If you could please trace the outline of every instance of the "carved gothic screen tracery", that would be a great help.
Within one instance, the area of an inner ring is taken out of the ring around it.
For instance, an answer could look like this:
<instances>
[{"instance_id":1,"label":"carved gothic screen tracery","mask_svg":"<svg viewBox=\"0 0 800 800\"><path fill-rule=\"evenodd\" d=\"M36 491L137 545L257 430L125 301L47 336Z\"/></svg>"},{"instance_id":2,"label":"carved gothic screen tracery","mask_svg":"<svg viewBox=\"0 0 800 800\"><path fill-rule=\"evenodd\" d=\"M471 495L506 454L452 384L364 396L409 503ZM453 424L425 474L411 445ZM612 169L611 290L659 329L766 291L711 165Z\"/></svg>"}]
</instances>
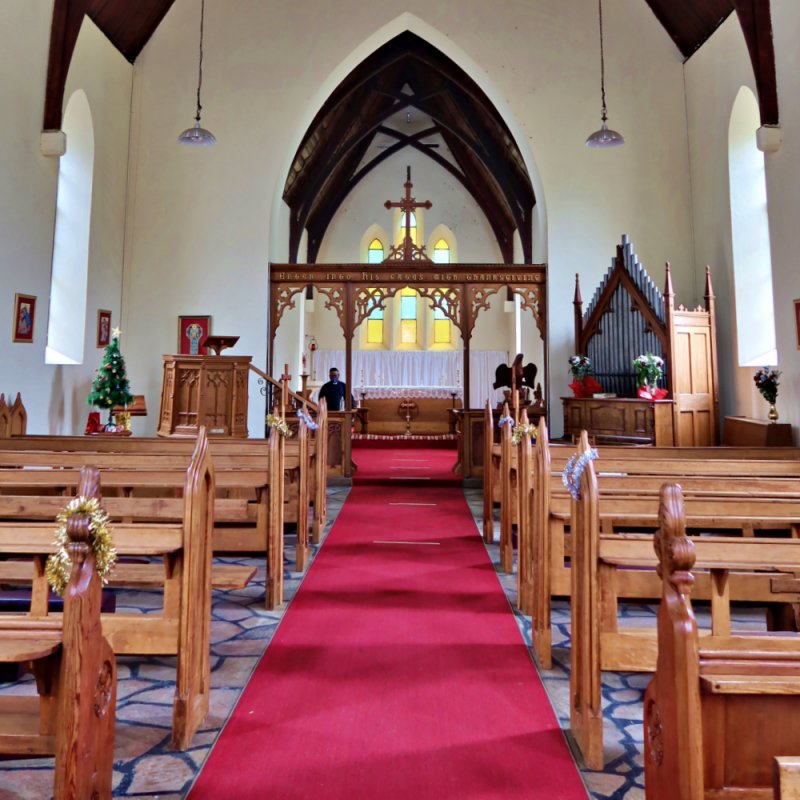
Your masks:
<instances>
[{"instance_id":1,"label":"carved gothic screen tracery","mask_svg":"<svg viewBox=\"0 0 800 800\"><path fill-rule=\"evenodd\" d=\"M545 356L544 373L547 374L546 355L546 265L492 265L476 264L440 265L429 262L389 262L378 265L346 264L301 265L293 264L272 264L270 268L270 353L283 315L287 310L296 308L297 296L304 296L309 287L323 297L324 307L335 312L344 335L347 358L347 374L351 375L352 343L356 329L377 309L385 309L388 301L404 288L410 288L444 314L460 332L464 347L463 390L467 408L469 395L469 352L474 329L481 312L489 309L491 298L504 290L511 295L519 295L521 308L532 316L543 343Z\"/></svg>"}]
</instances>

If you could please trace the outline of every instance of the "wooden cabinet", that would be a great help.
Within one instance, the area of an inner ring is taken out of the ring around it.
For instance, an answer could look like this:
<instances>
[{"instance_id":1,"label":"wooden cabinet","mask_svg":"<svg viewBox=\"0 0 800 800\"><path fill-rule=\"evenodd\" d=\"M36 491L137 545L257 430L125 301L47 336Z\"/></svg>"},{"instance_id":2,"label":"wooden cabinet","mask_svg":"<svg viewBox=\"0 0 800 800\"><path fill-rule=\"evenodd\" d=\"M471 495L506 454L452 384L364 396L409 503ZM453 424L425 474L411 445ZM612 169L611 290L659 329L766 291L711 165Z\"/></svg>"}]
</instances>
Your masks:
<instances>
[{"instance_id":1,"label":"wooden cabinet","mask_svg":"<svg viewBox=\"0 0 800 800\"><path fill-rule=\"evenodd\" d=\"M731 416L724 419L724 429L723 444L729 446L757 447L762 446L794 446L792 427L790 424L780 423L771 423L767 421Z\"/></svg>"},{"instance_id":2,"label":"wooden cabinet","mask_svg":"<svg viewBox=\"0 0 800 800\"><path fill-rule=\"evenodd\" d=\"M164 355L162 390L158 432L159 436L195 437L200 426L204 425L209 436L223 436L247 439L248 383L250 356L210 356Z\"/></svg>"},{"instance_id":3,"label":"wooden cabinet","mask_svg":"<svg viewBox=\"0 0 800 800\"><path fill-rule=\"evenodd\" d=\"M598 442L629 444L653 444L661 446L674 446L673 423L673 402L669 400L654 401L636 398L613 398L603 399L562 397L564 412L564 435L577 438L583 428Z\"/></svg>"}]
</instances>

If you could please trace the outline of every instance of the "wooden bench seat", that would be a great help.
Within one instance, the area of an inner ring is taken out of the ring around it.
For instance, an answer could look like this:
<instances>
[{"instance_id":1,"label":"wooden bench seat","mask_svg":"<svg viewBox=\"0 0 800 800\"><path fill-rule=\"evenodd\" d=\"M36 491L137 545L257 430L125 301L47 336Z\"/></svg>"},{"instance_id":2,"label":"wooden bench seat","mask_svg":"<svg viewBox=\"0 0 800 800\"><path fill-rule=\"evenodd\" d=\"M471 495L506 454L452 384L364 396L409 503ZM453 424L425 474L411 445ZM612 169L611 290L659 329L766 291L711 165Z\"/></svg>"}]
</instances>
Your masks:
<instances>
[{"instance_id":1,"label":"wooden bench seat","mask_svg":"<svg viewBox=\"0 0 800 800\"><path fill-rule=\"evenodd\" d=\"M696 543L686 537L683 501L679 485L664 485L660 500L661 524L655 538L662 588L657 624L658 654L656 673L648 687L644 698L645 790L647 800L693 800L729 798L786 798L793 775L796 790L800 759L776 761L776 757L800 751L800 635L739 635L700 639L690 600Z\"/></svg>"},{"instance_id":2,"label":"wooden bench seat","mask_svg":"<svg viewBox=\"0 0 800 800\"><path fill-rule=\"evenodd\" d=\"M64 598L64 612L59 619L31 618L8 624L4 615L0 615L0 663L26 663L36 678L37 696L0 696L0 755L23 757L55 755L53 796L56 800L109 799L112 793L117 678L115 657L109 644L101 633L100 618L101 582L96 570L94 554L88 545L89 519L76 514L67 524L72 570ZM80 488L82 496L99 498L99 474L86 469Z\"/></svg>"},{"instance_id":3,"label":"wooden bench seat","mask_svg":"<svg viewBox=\"0 0 800 800\"><path fill-rule=\"evenodd\" d=\"M570 656L571 729L588 765L595 770L603 766L600 671L648 671L656 668L656 630L618 626L618 597L634 595L643 600L659 598L662 584L657 578L653 534L625 534L601 532L601 519L605 507L618 501L600 495L594 461L588 460L580 475L580 496L572 501L571 605L572 638ZM711 597L711 626L702 644L716 648L718 637L724 645L731 635L731 603L738 600L753 603L800 603L800 538L724 537L700 535L690 539L696 554L698 592ZM800 519L797 501L749 500L696 498L683 501L683 521L704 530L733 527L730 522L742 521L775 529L792 518ZM658 532L663 512L657 499L619 500L618 518L625 520L624 504L652 504L650 519ZM637 525L643 512L637 507L627 521ZM743 504L738 516L725 517L727 505L734 509ZM782 501L789 511L789 518L778 515ZM581 453L588 452L588 436L581 439Z\"/></svg>"},{"instance_id":4,"label":"wooden bench seat","mask_svg":"<svg viewBox=\"0 0 800 800\"><path fill-rule=\"evenodd\" d=\"M194 445L193 439L156 437L85 437L57 436L19 436L0 442L0 466L14 466L13 453L25 452L48 453L50 460L41 462L56 466L81 466L81 454L91 453L106 454L137 454L139 466L163 467L190 456ZM284 518L286 522L304 524L305 517L298 510L312 505L314 510L311 531L313 541L318 544L325 526L327 509L325 496L327 481L326 457L327 435L327 413L324 402L317 414L317 431L306 431L306 442L298 430L307 426L293 425L296 435L285 441L284 467L286 480ZM228 470L247 469L265 469L269 458L269 439L233 439L214 437L208 440L218 477L218 488L227 489L221 475ZM107 465L95 459L99 468ZM174 461L163 460L166 455Z\"/></svg>"},{"instance_id":5,"label":"wooden bench seat","mask_svg":"<svg viewBox=\"0 0 800 800\"><path fill-rule=\"evenodd\" d=\"M646 470L651 461L631 462L625 475L609 474L605 447L593 467L604 501L599 513L601 530L608 533L632 528L641 531L654 531L657 527L656 501L660 485L667 479L679 480L685 489L691 525L707 531L728 529L727 533L738 531L741 536L754 536L760 527L784 530L787 535L797 536L800 529L796 515L800 510L800 479L754 477L747 461L737 467L738 475L681 475L686 459L666 460L659 466L662 475L630 474L640 468ZM534 649L541 664L548 669L551 664L551 598L570 596L571 584L569 562L572 544L570 535L571 499L562 482L562 476L552 470L546 425L541 420L535 447L524 441L520 448L521 514L518 569L518 605L523 612L531 615ZM621 589L620 597L636 597L640 587L627 583ZM774 500L768 511L763 506L770 497ZM650 578L650 586L658 590L658 584ZM707 597L701 587L698 597ZM717 460L718 464L728 465L727 460Z\"/></svg>"},{"instance_id":6,"label":"wooden bench seat","mask_svg":"<svg viewBox=\"0 0 800 800\"><path fill-rule=\"evenodd\" d=\"M59 497L72 494L79 478L77 463L88 456L99 463L103 477L106 508L112 519L123 520L132 512L138 520L182 519L187 456L176 454L105 453L33 451L4 451L0 448L0 494L0 518L35 519L49 516ZM267 574L265 606L271 609L283 603L283 502L282 459L283 437L275 436L270 439L270 457L265 469L263 458L258 468L228 469L216 474L216 486L228 495L215 500L213 541L218 549L242 549L241 545L265 553ZM227 585L238 569L237 585L243 584L252 573L247 567L229 567L223 580ZM303 544L298 547L298 566L304 566ZM216 587L223 588L221 573L217 570ZM36 495L35 502L25 502L25 495ZM308 546L308 527L305 527L305 552Z\"/></svg>"},{"instance_id":7,"label":"wooden bench seat","mask_svg":"<svg viewBox=\"0 0 800 800\"><path fill-rule=\"evenodd\" d=\"M122 564L109 577L111 585L123 585L128 577L138 587L145 581L163 590L162 608L155 614L123 613L101 614L102 631L115 653L133 655L175 655L177 662L176 687L173 715L172 747L184 751L208 712L210 685L210 641L212 566L211 539L214 521L214 473L205 430L201 430L187 470L160 471L162 491L171 492L182 482L182 498L164 497L162 502L152 502L156 498L115 497L112 504L120 520L112 523L115 549L121 558L159 558L154 564ZM45 576L45 562L52 549L53 525L38 519L16 518L12 512L35 517L29 510L40 499L34 496L21 500L18 496L0 519L0 554L8 557L1 567L13 580L31 574L31 599L29 612L0 614L0 623L7 630L23 629L34 618L44 625L60 626L61 614L48 612L49 589ZM0 471L0 484L6 489L56 487L74 493L76 471L72 468L43 470L11 469ZM98 473L114 487L110 491L137 485L156 486L154 475L134 470L108 470ZM238 584L248 576L251 569L233 564L234 569L221 573L220 581ZM29 556L27 566L19 558Z\"/></svg>"}]
</instances>

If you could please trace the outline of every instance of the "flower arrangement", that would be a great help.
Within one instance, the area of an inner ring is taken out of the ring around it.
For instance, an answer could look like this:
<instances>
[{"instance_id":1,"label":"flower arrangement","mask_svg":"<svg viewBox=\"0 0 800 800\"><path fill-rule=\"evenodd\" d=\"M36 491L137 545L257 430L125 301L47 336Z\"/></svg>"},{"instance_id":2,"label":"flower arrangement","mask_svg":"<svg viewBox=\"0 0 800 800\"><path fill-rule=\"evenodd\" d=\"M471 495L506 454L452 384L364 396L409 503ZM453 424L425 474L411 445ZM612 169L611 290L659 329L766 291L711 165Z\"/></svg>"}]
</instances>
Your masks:
<instances>
[{"instance_id":1,"label":"flower arrangement","mask_svg":"<svg viewBox=\"0 0 800 800\"><path fill-rule=\"evenodd\" d=\"M754 378L754 382L761 395L772 405L776 402L778 393L779 379L781 371L767 367L764 367L756 371Z\"/></svg>"},{"instance_id":2,"label":"flower arrangement","mask_svg":"<svg viewBox=\"0 0 800 800\"><path fill-rule=\"evenodd\" d=\"M591 361L587 355L573 355L568 358L568 361L573 378L580 381L587 376L592 374L593 370L592 369Z\"/></svg>"},{"instance_id":3,"label":"flower arrangement","mask_svg":"<svg viewBox=\"0 0 800 800\"><path fill-rule=\"evenodd\" d=\"M657 381L663 376L664 362L662 358L651 353L638 355L633 361L633 365L637 381L637 395L642 398L660 400L668 394L666 390L658 388Z\"/></svg>"},{"instance_id":4,"label":"flower arrangement","mask_svg":"<svg viewBox=\"0 0 800 800\"><path fill-rule=\"evenodd\" d=\"M573 381L569 385L575 397L579 398L584 397L591 397L592 395L603 391L602 386L592 377L593 369L589 357L585 355L573 355L568 358L571 373L573 377Z\"/></svg>"},{"instance_id":5,"label":"flower arrangement","mask_svg":"<svg viewBox=\"0 0 800 800\"><path fill-rule=\"evenodd\" d=\"M663 370L664 362L662 358L651 353L647 353L639 356L634 359L633 364L637 379L637 385L640 387L646 385L654 385L663 375Z\"/></svg>"},{"instance_id":6,"label":"flower arrangement","mask_svg":"<svg viewBox=\"0 0 800 800\"><path fill-rule=\"evenodd\" d=\"M267 425L276 430L282 437L289 437L293 434L286 421L282 418L273 414L269 414L266 419Z\"/></svg>"}]
</instances>

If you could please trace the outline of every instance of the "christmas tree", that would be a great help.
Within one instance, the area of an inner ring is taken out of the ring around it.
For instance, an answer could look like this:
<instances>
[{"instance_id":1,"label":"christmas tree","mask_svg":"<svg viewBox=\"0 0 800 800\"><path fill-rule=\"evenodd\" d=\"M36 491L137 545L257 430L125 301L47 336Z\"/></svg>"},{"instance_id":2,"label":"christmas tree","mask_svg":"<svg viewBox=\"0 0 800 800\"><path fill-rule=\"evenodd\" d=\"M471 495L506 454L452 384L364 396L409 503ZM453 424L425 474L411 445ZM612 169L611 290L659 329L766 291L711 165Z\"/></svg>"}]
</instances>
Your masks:
<instances>
[{"instance_id":1,"label":"christmas tree","mask_svg":"<svg viewBox=\"0 0 800 800\"><path fill-rule=\"evenodd\" d=\"M109 409L109 425L113 424L112 409L116 406L124 406L133 401L134 397L129 390L129 384L126 374L125 363L119 348L119 330L115 328L111 342L106 347L101 366L96 372L91 391L87 399L88 405Z\"/></svg>"}]
</instances>

